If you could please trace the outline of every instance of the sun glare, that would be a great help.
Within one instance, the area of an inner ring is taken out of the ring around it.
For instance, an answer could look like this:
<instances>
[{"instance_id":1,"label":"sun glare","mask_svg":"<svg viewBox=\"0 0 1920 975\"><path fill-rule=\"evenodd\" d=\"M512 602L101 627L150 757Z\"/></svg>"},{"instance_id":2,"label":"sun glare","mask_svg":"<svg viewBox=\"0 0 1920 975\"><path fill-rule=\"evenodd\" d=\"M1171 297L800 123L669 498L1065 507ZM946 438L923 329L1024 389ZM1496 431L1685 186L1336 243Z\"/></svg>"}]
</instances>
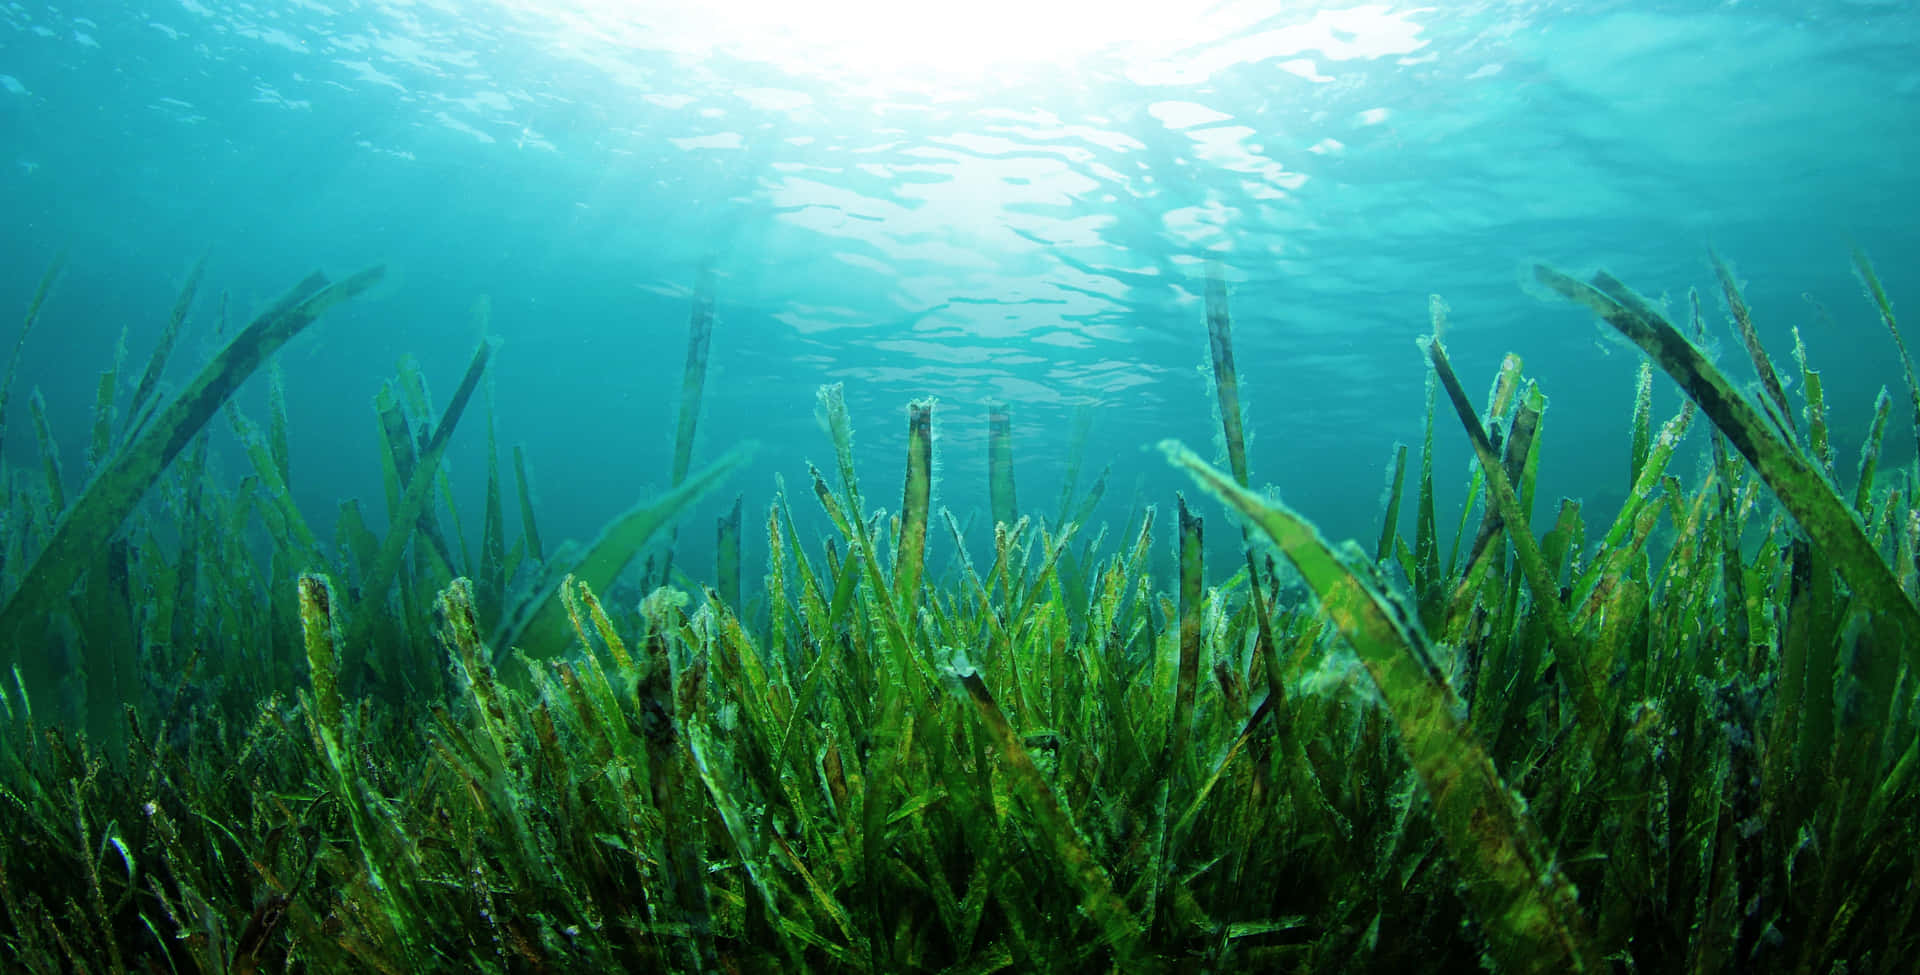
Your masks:
<instances>
[{"instance_id":1,"label":"sun glare","mask_svg":"<svg viewBox=\"0 0 1920 975\"><path fill-rule=\"evenodd\" d=\"M575 26L609 41L703 57L722 55L775 66L788 74L881 89L994 85L1106 56L1125 62L1167 51L1193 29L1195 17L1180 4L1139 0L959 0L953 3L906 0L577 0L540 4L516 0L521 9L581 19Z\"/></svg>"}]
</instances>

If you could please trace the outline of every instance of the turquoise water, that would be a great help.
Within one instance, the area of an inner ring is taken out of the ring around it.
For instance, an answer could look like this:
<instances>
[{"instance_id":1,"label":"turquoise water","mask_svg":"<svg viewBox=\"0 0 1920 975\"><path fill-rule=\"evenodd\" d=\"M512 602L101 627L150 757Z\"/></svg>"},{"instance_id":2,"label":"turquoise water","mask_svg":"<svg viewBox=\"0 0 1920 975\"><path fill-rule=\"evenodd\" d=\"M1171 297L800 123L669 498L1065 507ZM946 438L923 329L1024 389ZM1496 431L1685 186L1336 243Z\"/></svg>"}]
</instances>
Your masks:
<instances>
[{"instance_id":1,"label":"turquoise water","mask_svg":"<svg viewBox=\"0 0 1920 975\"><path fill-rule=\"evenodd\" d=\"M1335 536L1373 537L1391 444L1419 439L1429 294L1452 306L1449 345L1470 388L1484 388L1504 352L1519 352L1549 393L1541 503L1569 493L1610 514L1625 486L1636 355L1611 343L1584 313L1522 287L1531 261L1609 270L1680 311L1688 286L1710 286L1709 245L1735 262L1770 348L1784 354L1796 325L1827 380L1841 458L1856 450L1877 388L1900 381L1886 336L1847 265L1852 245L1871 253L1896 300L1920 301L1912 160L1920 148L1920 14L1896 2L1310 4L971 3L931 15L888 4L612 3L182 2L0 7L0 309L15 316L55 252L70 263L23 358L19 393L42 389L71 473L81 471L95 384L123 330L139 364L196 255L209 255L208 287L230 293L237 319L318 266L337 276L385 260L396 285L323 321L284 353L296 493L324 538L340 498L381 496L372 398L402 353L417 355L440 397L450 393L476 340L466 310L487 293L502 346L492 386L502 444L526 443L547 536L585 535L666 479L691 283L711 267L719 314L699 457L752 438L761 452L731 487L763 506L777 472L795 484L832 453L812 407L820 383L846 383L871 496L890 506L901 466L902 405L937 395L939 502L965 512L985 508L985 402L1012 405L1022 501L1051 514L1074 410L1095 407L1089 474L1111 462L1110 518L1137 501L1166 504L1181 482L1146 445L1172 435L1206 449L1214 437L1199 293L1210 268L1229 279L1252 430L1252 472ZM485 435L472 421L452 451L457 492L477 502ZM1443 512L1464 492L1467 452L1451 419L1441 429ZM175 382L217 346L205 298L176 356ZM10 461L34 463L32 437L9 437ZM260 416L265 385L255 379L241 405ZM1655 411L1671 413L1678 395L1662 378ZM1887 463L1911 457L1896 434Z\"/></svg>"}]
</instances>

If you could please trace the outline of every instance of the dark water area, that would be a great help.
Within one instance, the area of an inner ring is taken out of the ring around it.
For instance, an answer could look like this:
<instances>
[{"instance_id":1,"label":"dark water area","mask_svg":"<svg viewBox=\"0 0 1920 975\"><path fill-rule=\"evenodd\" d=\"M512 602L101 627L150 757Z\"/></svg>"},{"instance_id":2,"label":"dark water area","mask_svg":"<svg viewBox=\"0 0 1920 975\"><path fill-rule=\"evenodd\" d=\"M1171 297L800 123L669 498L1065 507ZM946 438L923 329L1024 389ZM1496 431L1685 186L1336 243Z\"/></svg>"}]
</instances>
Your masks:
<instances>
[{"instance_id":1,"label":"dark water area","mask_svg":"<svg viewBox=\"0 0 1920 975\"><path fill-rule=\"evenodd\" d=\"M1178 14L1141 8L923 25L709 14L699 5L187 3L12 5L0 12L0 308L23 309L41 270L63 249L69 264L23 357L17 393L41 389L71 477L79 476L95 385L124 329L132 366L142 362L191 263L204 253L210 271L169 378L178 382L214 349L212 294L230 295L232 327L316 266L337 277L379 261L394 271L379 295L333 314L283 353L296 499L324 539L341 498L381 505L373 397L402 354L416 356L437 398L452 390L477 339L468 309L484 293L503 346L488 384L502 446L524 443L547 535L588 537L611 515L665 487L691 287L711 268L718 316L697 458L754 439L756 460L688 523L704 527L737 491L761 514L778 473L794 486L832 454L813 407L821 383L845 382L873 503L894 508L905 402L936 395L936 506L984 510L986 402L1011 404L1022 502L1051 515L1076 408L1094 409L1087 473L1114 470L1102 516L1169 501L1182 482L1148 446L1167 436L1213 451L1200 282L1215 271L1229 280L1250 428L1252 474L1336 537L1374 538L1392 445L1420 438L1429 294L1450 305L1449 348L1476 397L1510 350L1549 394L1539 504L1570 494L1610 512L1627 489L1627 426L1639 357L1599 331L1589 316L1526 285L1532 261L1609 270L1683 317L1688 287L1701 287L1730 372L1748 378L1705 257L1715 247L1743 277L1762 337L1784 365L1796 325L1826 382L1842 468L1850 468L1879 387L1900 384L1889 341L1848 262L1852 246L1871 254L1896 301L1917 289L1911 158L1920 144L1920 16L1895 3L1488 3L1312 9L1232 2ZM482 424L456 437L449 460L456 496L476 507L484 472ZM1469 455L1449 421L1438 439L1442 513L1463 496ZM18 469L37 463L32 436L9 435L6 460ZM706 528L684 532L688 566L707 572ZM1679 397L1660 376L1655 416L1670 416ZM266 384L254 379L239 402L258 417ZM1908 437L1894 435L1888 466L1911 459ZM1219 564L1231 564L1233 539L1216 531Z\"/></svg>"}]
</instances>

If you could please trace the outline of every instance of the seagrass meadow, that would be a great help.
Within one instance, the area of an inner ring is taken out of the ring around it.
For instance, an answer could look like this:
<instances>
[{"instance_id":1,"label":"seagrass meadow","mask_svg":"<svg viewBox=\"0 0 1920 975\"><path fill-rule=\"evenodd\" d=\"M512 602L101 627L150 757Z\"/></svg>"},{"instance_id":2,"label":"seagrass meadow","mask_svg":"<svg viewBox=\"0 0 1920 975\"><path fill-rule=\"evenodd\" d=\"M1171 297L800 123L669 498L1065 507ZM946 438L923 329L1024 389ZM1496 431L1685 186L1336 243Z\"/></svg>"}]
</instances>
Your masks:
<instances>
[{"instance_id":1,"label":"seagrass meadow","mask_svg":"<svg viewBox=\"0 0 1920 975\"><path fill-rule=\"evenodd\" d=\"M1663 308L1612 277L1533 269L1543 291L1587 310L1646 353L1631 422L1631 490L1617 512L1535 497L1548 396L1510 355L1477 403L1445 352L1446 304L1432 302L1425 443L1394 448L1378 539L1334 546L1249 471L1227 286L1210 280L1193 347L1210 349L1224 464L1169 440L1160 447L1192 488L1112 523L1091 523L1107 482L1074 450L1057 505L1018 504L1009 405L990 407L988 518L935 506L932 469L942 407L925 399L860 435L898 443L904 474L854 469L854 420L839 386L821 388L823 465L776 484L737 483L751 445L701 449L696 437L714 328L711 281L696 289L668 483L580 546L543 544L522 450L500 450L483 388L499 348L483 339L452 396L436 404L415 366L403 365L375 403L385 504L343 502L329 540L290 499L286 410L274 356L286 342L380 281L383 270L307 278L244 324L192 274L143 370L116 361L101 377L91 430L55 430L36 396L26 412L43 464L7 471L0 574L0 947L6 969L31 972L1094 971L1908 972L1920 947L1919 467L1880 462L1910 418L1884 390L1871 416L1828 416L1814 362L1776 363L1761 346L1737 280L1715 256L1705 294ZM444 458L454 436L487 439L483 509L458 511ZM1434 440L1464 436L1477 460L1461 511L1436 510ZM1855 254L1860 275L1920 422L1920 387L1873 266ZM221 335L222 348L177 392L158 382L182 334ZM1746 352L1737 380L1699 349L1724 317ZM730 488L741 495L715 530L683 523L688 507ZM1203 522L1244 542L1244 558L1203 565ZM672 557L713 538L715 579L692 579ZM243 415L232 394L255 374L270 387L263 421ZM1651 408L1656 369L1687 395L1664 423ZM56 263L24 314L23 345L43 304L61 300ZM1832 424L1865 430L1859 458L1835 456ZM86 471L61 470L60 438L85 436ZM246 461L227 477L208 458L216 438ZM1152 571L1154 548L1178 553L1172 575Z\"/></svg>"}]
</instances>

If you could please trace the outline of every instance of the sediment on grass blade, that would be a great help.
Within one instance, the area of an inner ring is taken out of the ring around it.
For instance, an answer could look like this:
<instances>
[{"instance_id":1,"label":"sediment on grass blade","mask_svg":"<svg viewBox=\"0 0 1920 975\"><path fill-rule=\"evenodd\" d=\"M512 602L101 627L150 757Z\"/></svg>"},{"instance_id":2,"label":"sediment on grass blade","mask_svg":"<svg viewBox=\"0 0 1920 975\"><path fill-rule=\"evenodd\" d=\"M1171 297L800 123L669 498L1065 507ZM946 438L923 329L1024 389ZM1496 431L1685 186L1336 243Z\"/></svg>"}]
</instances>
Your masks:
<instances>
[{"instance_id":1,"label":"sediment on grass blade","mask_svg":"<svg viewBox=\"0 0 1920 975\"><path fill-rule=\"evenodd\" d=\"M1864 525L1874 525L1874 487L1883 443L1893 399L1883 385L1876 396L1874 415L1868 434L1863 442L1856 477L1856 487L1853 505Z\"/></svg>"},{"instance_id":2,"label":"sediment on grass blade","mask_svg":"<svg viewBox=\"0 0 1920 975\"><path fill-rule=\"evenodd\" d=\"M1636 386L1635 403L1632 418L1632 443L1631 448L1629 486L1636 485L1640 480L1651 446L1651 420L1653 376L1651 363L1642 362Z\"/></svg>"},{"instance_id":3,"label":"sediment on grass blade","mask_svg":"<svg viewBox=\"0 0 1920 975\"><path fill-rule=\"evenodd\" d=\"M1175 774L1183 774L1193 766L1189 745L1192 738L1195 700L1199 676L1204 577L1203 566L1203 520L1190 512L1183 497L1176 497L1179 526L1179 645L1172 723L1164 766Z\"/></svg>"},{"instance_id":4,"label":"sediment on grass blade","mask_svg":"<svg viewBox=\"0 0 1920 975\"><path fill-rule=\"evenodd\" d=\"M1830 441L1829 421L1824 396L1824 384L1821 372L1810 365L1804 342L1799 327L1791 329L1794 340L1794 357L1802 372L1801 390L1805 404L1805 416L1807 423L1807 448L1812 458L1829 481L1836 484L1833 454Z\"/></svg>"},{"instance_id":5,"label":"sediment on grass blade","mask_svg":"<svg viewBox=\"0 0 1920 975\"><path fill-rule=\"evenodd\" d=\"M836 466L845 500L845 515L855 523L862 523L866 515L853 460L853 431L851 417L846 405L844 386L840 383L822 385L816 392L817 416L827 429L835 452ZM816 475L816 484L822 483Z\"/></svg>"},{"instance_id":6,"label":"sediment on grass blade","mask_svg":"<svg viewBox=\"0 0 1920 975\"><path fill-rule=\"evenodd\" d=\"M908 405L908 432L907 459L896 556L894 562L894 597L904 615L910 620L917 612L926 553L928 516L931 492L932 436L931 420L933 405L932 400L918 400Z\"/></svg>"},{"instance_id":7,"label":"sediment on grass blade","mask_svg":"<svg viewBox=\"0 0 1920 975\"><path fill-rule=\"evenodd\" d=\"M298 581L300 614L312 693L306 700L312 734L319 743L328 777L346 810L368 886L385 910L375 926L387 926L404 954L417 944L416 921L425 914L411 896L405 861L391 855L392 845L384 831L389 825L381 821L364 793L360 763L355 756L356 740L339 687L342 631L336 598L329 579L322 575L302 574Z\"/></svg>"},{"instance_id":8,"label":"sediment on grass blade","mask_svg":"<svg viewBox=\"0 0 1920 975\"><path fill-rule=\"evenodd\" d=\"M1773 412L1785 426L1789 437L1797 435L1797 428L1782 385L1775 368L1759 339L1743 295L1730 270L1718 254L1710 249L1709 258L1721 288L1737 333L1760 379L1766 399L1774 408Z\"/></svg>"}]
</instances>

